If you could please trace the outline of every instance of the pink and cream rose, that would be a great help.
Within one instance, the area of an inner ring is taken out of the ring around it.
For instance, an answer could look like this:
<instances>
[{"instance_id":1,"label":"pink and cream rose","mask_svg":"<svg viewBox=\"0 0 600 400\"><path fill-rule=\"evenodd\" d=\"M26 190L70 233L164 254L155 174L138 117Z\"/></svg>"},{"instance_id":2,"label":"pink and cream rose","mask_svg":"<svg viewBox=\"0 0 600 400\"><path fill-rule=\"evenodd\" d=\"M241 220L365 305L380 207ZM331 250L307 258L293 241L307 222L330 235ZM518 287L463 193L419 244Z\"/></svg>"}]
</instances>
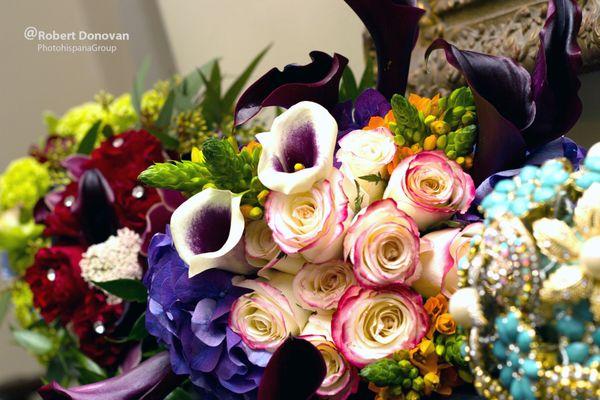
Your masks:
<instances>
[{"instance_id":1,"label":"pink and cream rose","mask_svg":"<svg viewBox=\"0 0 600 400\"><path fill-rule=\"evenodd\" d=\"M387 199L375 202L359 213L351 225L344 240L344 256L352 262L357 280L361 285L371 287L381 287L393 284L404 284L409 285L418 279L421 274L419 259L420 244L418 228L412 218L398 208L394 200Z\"/></svg>"},{"instance_id":2,"label":"pink and cream rose","mask_svg":"<svg viewBox=\"0 0 600 400\"><path fill-rule=\"evenodd\" d=\"M465 213L468 209L475 196L475 187L471 177L463 171L457 163L448 159L442 151L425 151L404 159L393 171L383 197L394 199L400 209L404 211L414 219L420 229L423 230L437 223L448 219L457 212Z\"/></svg>"},{"instance_id":3,"label":"pink and cream rose","mask_svg":"<svg viewBox=\"0 0 600 400\"><path fill-rule=\"evenodd\" d=\"M449 298L457 289L458 283L458 264L462 257L466 256L470 248L470 242L473 236L482 233L483 227L483 223L475 223L467 226L463 229L445 229L429 233L421 238L421 250L420 259L422 267L422 273L421 278L412 285L414 289L424 296L431 297L441 293Z\"/></svg>"},{"instance_id":4,"label":"pink and cream rose","mask_svg":"<svg viewBox=\"0 0 600 400\"><path fill-rule=\"evenodd\" d=\"M294 293L301 306L308 310L329 312L335 310L340 299L348 287L357 283L353 272L352 265L341 260L333 260L320 264L306 263L294 277L293 286Z\"/></svg>"},{"instance_id":5,"label":"pink and cream rose","mask_svg":"<svg viewBox=\"0 0 600 400\"><path fill-rule=\"evenodd\" d=\"M342 174L335 168L328 179L317 182L310 190L287 195L280 192L271 192L265 205L265 217L268 225L273 233L273 239L286 254L295 254L299 253L308 261L318 263L341 257L342 251L343 238L352 216L348 200L342 189Z\"/></svg>"},{"instance_id":6,"label":"pink and cream rose","mask_svg":"<svg viewBox=\"0 0 600 400\"><path fill-rule=\"evenodd\" d=\"M271 230L263 219L250 222L246 227L244 235L245 241L245 247L246 259L250 265L257 267L263 267L276 258L281 251L273 239Z\"/></svg>"},{"instance_id":7,"label":"pink and cream rose","mask_svg":"<svg viewBox=\"0 0 600 400\"><path fill-rule=\"evenodd\" d=\"M273 352L290 336L299 335L306 323L310 313L298 306L293 295L292 286L293 276L281 272L271 271L269 275L269 281L261 279L249 280L243 280L243 278L234 278L234 284L253 291L243 295L232 305L229 322L230 328L241 337L244 343L252 349Z\"/></svg>"},{"instance_id":8,"label":"pink and cream rose","mask_svg":"<svg viewBox=\"0 0 600 400\"><path fill-rule=\"evenodd\" d=\"M364 288L353 286L348 289L340 301L332 320L332 335L334 343L347 360L355 366L361 368L372 362L388 356L398 351L410 349L419 343L428 330L429 319L426 311L423 306L422 297L409 288L400 285L379 290Z\"/></svg>"},{"instance_id":9,"label":"pink and cream rose","mask_svg":"<svg viewBox=\"0 0 600 400\"><path fill-rule=\"evenodd\" d=\"M360 380L357 369L349 363L337 349L331 337L331 314L323 315L317 313L310 317L301 337L311 343L320 351L326 366L326 375L320 387L317 391L317 395L330 400L344 400L357 391Z\"/></svg>"}]
</instances>

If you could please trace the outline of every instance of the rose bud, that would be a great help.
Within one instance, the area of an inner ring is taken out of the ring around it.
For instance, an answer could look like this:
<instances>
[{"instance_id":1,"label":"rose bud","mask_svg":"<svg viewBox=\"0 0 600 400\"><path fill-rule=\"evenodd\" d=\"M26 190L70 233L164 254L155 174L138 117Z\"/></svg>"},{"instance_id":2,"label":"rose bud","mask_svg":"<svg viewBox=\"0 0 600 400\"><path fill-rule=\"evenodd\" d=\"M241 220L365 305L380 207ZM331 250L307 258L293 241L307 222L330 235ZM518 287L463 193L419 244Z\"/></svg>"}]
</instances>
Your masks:
<instances>
[{"instance_id":1,"label":"rose bud","mask_svg":"<svg viewBox=\"0 0 600 400\"><path fill-rule=\"evenodd\" d=\"M326 365L326 376L316 394L324 398L336 400L344 400L357 391L360 380L360 378L355 367L350 364L337 349L331 337L331 314L323 315L319 314L315 314L310 317L300 337L312 343L321 353Z\"/></svg>"},{"instance_id":2,"label":"rose bud","mask_svg":"<svg viewBox=\"0 0 600 400\"><path fill-rule=\"evenodd\" d=\"M342 174L335 168L328 179L319 182L307 191L288 195L278 192L272 192L269 196L265 205L265 218L273 233L273 239L286 254L302 254L307 261L318 263L342 257L342 251L343 237L352 217L351 211L348 206L348 201L342 189Z\"/></svg>"},{"instance_id":3,"label":"rose bud","mask_svg":"<svg viewBox=\"0 0 600 400\"><path fill-rule=\"evenodd\" d=\"M442 151L425 151L404 159L393 171L383 197L394 199L400 209L404 211L414 219L421 231L435 224L448 219L457 212L465 213L468 209L475 196L475 188L472 178L462 170L456 162L448 159Z\"/></svg>"},{"instance_id":4,"label":"rose bud","mask_svg":"<svg viewBox=\"0 0 600 400\"><path fill-rule=\"evenodd\" d=\"M243 295L232 304L229 322L230 328L241 337L244 343L254 350L265 350L273 353L289 336L298 335L306 324L309 313L298 306L293 295L292 286L293 277L287 274L270 270L268 282L260 278L253 280L243 280L243 278L234 278L234 284L253 291Z\"/></svg>"},{"instance_id":5,"label":"rose bud","mask_svg":"<svg viewBox=\"0 0 600 400\"><path fill-rule=\"evenodd\" d=\"M388 177L387 166L393 159L396 151L393 134L386 128L378 128L374 130L355 130L344 136L338 143L340 147L336 154L336 159L341 165L340 170L344 176L344 191L349 199L362 198L362 207L382 198L385 187L385 181ZM358 184L360 193L356 192Z\"/></svg>"},{"instance_id":6,"label":"rose bud","mask_svg":"<svg viewBox=\"0 0 600 400\"><path fill-rule=\"evenodd\" d=\"M314 183L328 177L333 167L333 154L336 142L338 130L336 121L323 106L312 102L304 101L293 106L276 118L273 123L270 132L261 133L255 136L262 146L262 150L258 166L258 178L269 189L287 194L309 191Z\"/></svg>"},{"instance_id":7,"label":"rose bud","mask_svg":"<svg viewBox=\"0 0 600 400\"><path fill-rule=\"evenodd\" d=\"M423 306L422 297L408 287L398 285L380 290L376 290L354 286L349 288L340 301L332 320L332 335L335 344L347 360L360 369L370 363L386 357L398 351L411 349L419 343L428 330L428 316Z\"/></svg>"},{"instance_id":8,"label":"rose bud","mask_svg":"<svg viewBox=\"0 0 600 400\"><path fill-rule=\"evenodd\" d=\"M412 218L396 207L396 203L391 199L385 199L374 203L359 213L350 227L344 241L344 256L352 262L357 280L361 285L371 287L380 287L392 284L404 284L409 285L420 277L421 271L419 260L419 252L420 246L418 229Z\"/></svg>"},{"instance_id":9,"label":"rose bud","mask_svg":"<svg viewBox=\"0 0 600 400\"><path fill-rule=\"evenodd\" d=\"M306 263L295 276L293 282L293 288L295 296L302 307L309 310L318 311L332 311L336 309L339 300L348 287L357 284L354 275L352 265L341 260L333 260L320 264Z\"/></svg>"},{"instance_id":10,"label":"rose bud","mask_svg":"<svg viewBox=\"0 0 600 400\"><path fill-rule=\"evenodd\" d=\"M467 226L462 230L458 229L445 229L429 233L421 238L421 249L420 260L422 268L422 273L420 279L411 286L425 297L431 297L441 293L448 297L454 293L457 289L458 281L458 264L461 259L468 254L472 237L482 232L483 223L475 223Z\"/></svg>"},{"instance_id":11,"label":"rose bud","mask_svg":"<svg viewBox=\"0 0 600 400\"><path fill-rule=\"evenodd\" d=\"M208 188L190 198L177 208L171 218L170 227L174 245L179 255L189 266L189 275L193 276L211 268L219 268L236 273L245 274L254 270L246 261L244 253L244 246L242 238L244 232L245 222L240 209L241 195L235 195L230 191Z\"/></svg>"}]
</instances>

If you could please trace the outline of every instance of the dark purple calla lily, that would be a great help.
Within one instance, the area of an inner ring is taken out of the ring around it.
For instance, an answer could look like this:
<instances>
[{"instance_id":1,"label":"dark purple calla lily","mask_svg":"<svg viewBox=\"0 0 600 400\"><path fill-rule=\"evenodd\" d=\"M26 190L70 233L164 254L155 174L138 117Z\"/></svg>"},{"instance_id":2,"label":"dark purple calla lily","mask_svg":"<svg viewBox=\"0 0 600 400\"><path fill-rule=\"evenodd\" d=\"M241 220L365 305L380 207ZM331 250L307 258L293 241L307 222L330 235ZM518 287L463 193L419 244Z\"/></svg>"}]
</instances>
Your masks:
<instances>
[{"instance_id":1,"label":"dark purple calla lily","mask_svg":"<svg viewBox=\"0 0 600 400\"><path fill-rule=\"evenodd\" d=\"M162 399L176 387L184 379L174 375L171 370L168 352L162 352L143 362L126 373L100 382L67 389L54 382L44 386L39 391L40 396L45 400L138 400Z\"/></svg>"},{"instance_id":2,"label":"dark purple calla lily","mask_svg":"<svg viewBox=\"0 0 600 400\"><path fill-rule=\"evenodd\" d=\"M281 399L296 400L305 400L314 398L316 392L326 375L326 365L319 350L309 342L303 339L295 338L290 338L276 350L266 367L258 390L258 400L277 400Z\"/></svg>"},{"instance_id":3,"label":"dark purple calla lily","mask_svg":"<svg viewBox=\"0 0 600 400\"><path fill-rule=\"evenodd\" d=\"M116 233L118 226L118 220L113 206L114 200L114 194L106 180L100 171L96 169L90 169L83 174L79 182L79 195L73 209L78 216L81 222L81 228L86 239L91 244L95 244L103 242Z\"/></svg>"},{"instance_id":4,"label":"dark purple calla lily","mask_svg":"<svg viewBox=\"0 0 600 400\"><path fill-rule=\"evenodd\" d=\"M388 100L395 94L404 94L407 83L411 55L417 40L419 32L418 22L425 12L423 9L416 7L416 0L344 0L362 20L372 37L376 48L378 68L378 77L377 88Z\"/></svg>"},{"instance_id":5,"label":"dark purple calla lily","mask_svg":"<svg viewBox=\"0 0 600 400\"><path fill-rule=\"evenodd\" d=\"M580 84L577 75L581 62L580 52L576 39L580 24L581 14L575 0L550 0L546 24L540 35L541 45L532 76L521 66L509 58L492 56L458 49L442 39L435 40L426 52L426 59L434 49L443 49L448 62L462 73L474 94L480 127L480 132L474 161L473 178L477 184L496 172L519 167L525 160L528 150L541 146L565 134L577 121L581 112L581 103L577 95Z\"/></svg>"},{"instance_id":6,"label":"dark purple calla lily","mask_svg":"<svg viewBox=\"0 0 600 400\"><path fill-rule=\"evenodd\" d=\"M299 65L293 64L286 66L281 72L278 68L273 68L260 78L243 93L237 103L235 111L235 126L239 126L252 118L264 107L275 106L287 108L301 101L311 101L320 104L329 109L335 105L338 100L340 80L348 61L345 57L336 53L333 57L320 51L314 51L309 54L313 62L306 65Z\"/></svg>"}]
</instances>

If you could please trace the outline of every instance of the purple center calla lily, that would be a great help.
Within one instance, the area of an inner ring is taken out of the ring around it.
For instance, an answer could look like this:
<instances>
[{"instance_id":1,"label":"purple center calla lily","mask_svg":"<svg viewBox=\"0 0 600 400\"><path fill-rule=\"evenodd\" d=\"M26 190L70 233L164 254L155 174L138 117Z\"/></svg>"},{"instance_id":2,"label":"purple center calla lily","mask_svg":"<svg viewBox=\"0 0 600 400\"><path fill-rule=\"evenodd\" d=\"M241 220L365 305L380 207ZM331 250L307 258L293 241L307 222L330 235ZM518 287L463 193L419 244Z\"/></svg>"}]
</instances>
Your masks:
<instances>
[{"instance_id":1,"label":"purple center calla lily","mask_svg":"<svg viewBox=\"0 0 600 400\"><path fill-rule=\"evenodd\" d=\"M189 275L193 276L211 268L218 268L237 273L249 273L253 269L246 263L242 238L245 225L244 218L240 209L241 195L235 195L229 191L220 190L209 188L193 196L176 209L171 218L171 230L174 244L180 256L190 267Z\"/></svg>"},{"instance_id":2,"label":"purple center calla lily","mask_svg":"<svg viewBox=\"0 0 600 400\"><path fill-rule=\"evenodd\" d=\"M333 154L335 146L338 128L335 120L324 107L312 102L302 102L295 105L275 119L270 132L262 133L256 136L263 148L258 166L258 177L263 184L270 189L289 194L309 190L315 182L327 177L333 166Z\"/></svg>"}]
</instances>

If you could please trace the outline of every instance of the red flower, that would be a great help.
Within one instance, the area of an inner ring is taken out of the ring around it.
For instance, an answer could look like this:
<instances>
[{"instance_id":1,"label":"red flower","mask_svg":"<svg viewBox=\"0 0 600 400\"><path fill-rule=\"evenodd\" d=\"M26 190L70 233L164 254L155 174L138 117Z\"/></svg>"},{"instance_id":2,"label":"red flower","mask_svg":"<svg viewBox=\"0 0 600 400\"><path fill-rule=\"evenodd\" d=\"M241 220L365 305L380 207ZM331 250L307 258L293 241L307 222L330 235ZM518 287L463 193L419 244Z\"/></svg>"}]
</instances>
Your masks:
<instances>
[{"instance_id":1,"label":"red flower","mask_svg":"<svg viewBox=\"0 0 600 400\"><path fill-rule=\"evenodd\" d=\"M99 169L113 188L116 183L125 181L136 182L139 174L149 166L156 162L164 161L164 155L160 141L146 131L141 130L139 131L130 131L110 137L91 153L90 159L86 165L86 169L95 168Z\"/></svg>"},{"instance_id":2,"label":"red flower","mask_svg":"<svg viewBox=\"0 0 600 400\"><path fill-rule=\"evenodd\" d=\"M116 323L123 313L123 304L117 304L111 305L106 302L106 296L101 292L94 290L90 290L86 295L84 301L73 318L72 328L79 340L79 347L82 352L102 366L107 367L115 366L120 360L123 354L124 346L107 340L107 339L114 331Z\"/></svg>"},{"instance_id":3,"label":"red flower","mask_svg":"<svg viewBox=\"0 0 600 400\"><path fill-rule=\"evenodd\" d=\"M35 307L39 309L45 321L49 323L60 317L61 323L65 324L70 321L84 297L85 293L89 290L87 285L82 279L79 264L83 251L80 247L70 246L61 247L57 246L39 250L35 257L34 264L26 270L25 279L31 288L34 296L33 300Z\"/></svg>"},{"instance_id":4,"label":"red flower","mask_svg":"<svg viewBox=\"0 0 600 400\"><path fill-rule=\"evenodd\" d=\"M72 209L77 199L78 193L78 182L71 182L60 195L59 200L47 216L44 222L46 226L44 233L47 236L78 238L81 236L80 225L76 215L73 213Z\"/></svg>"},{"instance_id":5,"label":"red flower","mask_svg":"<svg viewBox=\"0 0 600 400\"><path fill-rule=\"evenodd\" d=\"M113 189L115 196L115 209L119 222L122 227L127 227L135 231L140 235L145 231L147 222L146 216L151 207L156 204L161 202L161 198L158 194L156 189L145 187L138 183L133 182L127 184L113 185Z\"/></svg>"}]
</instances>

